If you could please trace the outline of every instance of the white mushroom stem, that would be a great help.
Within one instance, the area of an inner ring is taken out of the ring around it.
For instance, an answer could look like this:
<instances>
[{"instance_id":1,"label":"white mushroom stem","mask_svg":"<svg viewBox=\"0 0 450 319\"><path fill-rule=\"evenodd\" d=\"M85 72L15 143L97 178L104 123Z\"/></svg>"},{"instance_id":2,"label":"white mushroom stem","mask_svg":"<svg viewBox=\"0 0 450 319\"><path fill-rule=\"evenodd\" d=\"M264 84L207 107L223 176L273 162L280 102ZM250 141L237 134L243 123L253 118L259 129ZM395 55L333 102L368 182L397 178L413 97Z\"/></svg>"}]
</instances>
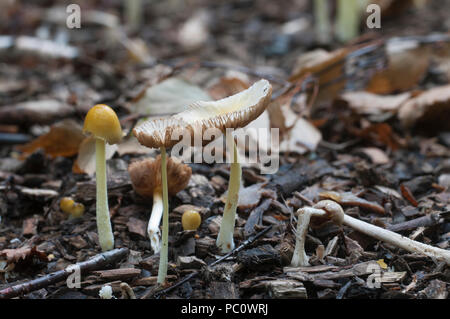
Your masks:
<instances>
[{"instance_id":1,"label":"white mushroom stem","mask_svg":"<svg viewBox=\"0 0 450 319\"><path fill-rule=\"evenodd\" d=\"M312 216L323 216L327 213L323 210L310 207L305 207L298 210L297 228L296 235L296 241L295 248L290 266L297 267L309 266L309 258L306 254L305 249L305 245L306 235L308 231L310 220Z\"/></svg>"},{"instance_id":2,"label":"white mushroom stem","mask_svg":"<svg viewBox=\"0 0 450 319\"><path fill-rule=\"evenodd\" d=\"M387 243L398 247L410 252L421 254L441 261L445 261L447 265L450 265L450 250L447 250L435 247L419 242L410 239L394 232L373 225L347 215L344 215L344 224L362 233Z\"/></svg>"},{"instance_id":3,"label":"white mushroom stem","mask_svg":"<svg viewBox=\"0 0 450 319\"><path fill-rule=\"evenodd\" d=\"M163 145L161 148L161 176L162 184L163 206L163 214L162 237L162 243L161 248L158 274L157 283L160 285L164 285L167 273L168 263L168 242L169 222L168 199L167 169L166 150Z\"/></svg>"},{"instance_id":4,"label":"white mushroom stem","mask_svg":"<svg viewBox=\"0 0 450 319\"><path fill-rule=\"evenodd\" d=\"M236 212L238 203L241 175L241 166L239 162L237 147L235 142L231 134L227 134L228 145L233 145L233 162L231 163L229 185L228 192L220 229L216 242L216 244L222 253L230 252L235 247L233 238L236 216Z\"/></svg>"},{"instance_id":5,"label":"white mushroom stem","mask_svg":"<svg viewBox=\"0 0 450 319\"><path fill-rule=\"evenodd\" d=\"M448 265L450 265L450 250L446 250L415 241L396 233L360 220L344 214L343 219L343 224L348 226L359 232L407 251L424 255L440 261L444 261ZM323 209L307 207L298 210L299 215L297 223L296 244L292 260L291 265L295 267L304 266L309 266L308 257L305 252L304 246L306 235L308 230L311 217L316 216L327 216L327 212ZM341 207L336 202L336 206L327 206L337 211L328 211L328 213L340 213L336 210L343 212ZM316 206L321 203L320 201Z\"/></svg>"},{"instance_id":6,"label":"white mushroom stem","mask_svg":"<svg viewBox=\"0 0 450 319\"><path fill-rule=\"evenodd\" d=\"M96 217L99 241L102 251L107 251L113 249L114 245L114 238L113 236L108 204L106 172L105 141L103 139L96 138L96 196L97 200L96 205Z\"/></svg>"},{"instance_id":7,"label":"white mushroom stem","mask_svg":"<svg viewBox=\"0 0 450 319\"><path fill-rule=\"evenodd\" d=\"M153 198L153 205L152 210L147 229L147 231L150 241L151 246L155 254L160 252L161 247L160 242L160 231L159 227L163 213L163 204L162 191L159 187L154 191Z\"/></svg>"}]
</instances>

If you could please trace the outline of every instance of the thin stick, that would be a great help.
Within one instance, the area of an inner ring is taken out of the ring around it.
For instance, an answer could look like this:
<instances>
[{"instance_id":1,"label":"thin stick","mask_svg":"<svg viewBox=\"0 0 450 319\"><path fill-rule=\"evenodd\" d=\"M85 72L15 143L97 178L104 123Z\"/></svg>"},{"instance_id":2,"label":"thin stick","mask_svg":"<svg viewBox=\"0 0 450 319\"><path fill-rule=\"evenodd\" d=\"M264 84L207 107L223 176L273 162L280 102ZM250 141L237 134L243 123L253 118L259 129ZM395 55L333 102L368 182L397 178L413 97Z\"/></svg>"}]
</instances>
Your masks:
<instances>
[{"instance_id":1,"label":"thin stick","mask_svg":"<svg viewBox=\"0 0 450 319\"><path fill-rule=\"evenodd\" d=\"M67 268L66 269L54 272L33 280L19 284L0 290L0 299L10 299L48 286L64 280L74 271ZM121 248L108 251L97 255L86 261L81 262L74 265L75 267L80 269L80 274L86 274L94 270L103 268L109 264L113 264L125 257L128 253L128 248Z\"/></svg>"},{"instance_id":2,"label":"thin stick","mask_svg":"<svg viewBox=\"0 0 450 319\"><path fill-rule=\"evenodd\" d=\"M241 251L248 246L267 233L272 228L272 224L255 235L250 237L239 246L230 252L208 265L208 267L212 267L226 259L231 256ZM170 287L156 292L153 290L149 293L143 296L142 299L149 298L152 294L157 299L182 285L198 275L200 272L199 270L188 275Z\"/></svg>"}]
</instances>

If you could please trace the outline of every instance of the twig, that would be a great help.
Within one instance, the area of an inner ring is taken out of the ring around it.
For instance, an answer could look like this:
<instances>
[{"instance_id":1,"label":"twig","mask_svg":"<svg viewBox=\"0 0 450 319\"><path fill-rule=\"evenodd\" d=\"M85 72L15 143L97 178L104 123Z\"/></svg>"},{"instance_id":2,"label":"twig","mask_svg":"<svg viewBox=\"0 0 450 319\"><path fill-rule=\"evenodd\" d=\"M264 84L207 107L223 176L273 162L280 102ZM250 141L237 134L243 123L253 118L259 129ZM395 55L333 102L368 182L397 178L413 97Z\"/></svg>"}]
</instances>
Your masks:
<instances>
[{"instance_id":1,"label":"twig","mask_svg":"<svg viewBox=\"0 0 450 319\"><path fill-rule=\"evenodd\" d=\"M239 246L220 258L208 265L208 267L212 267L226 259L231 256L239 252L254 242L259 238L266 234L272 227L272 224L255 235L250 237ZM146 299L152 297L152 296L157 299L161 298L164 295L175 289L200 274L199 270L188 275L182 279L171 286L165 289L157 291L151 290L146 294L141 299Z\"/></svg>"},{"instance_id":2,"label":"twig","mask_svg":"<svg viewBox=\"0 0 450 319\"><path fill-rule=\"evenodd\" d=\"M19 284L0 290L0 299L7 299L16 297L48 286L64 280L74 271L67 268L62 270L51 273L39 278L23 283ZM106 265L117 262L128 254L128 248L119 248L121 249L116 249L99 254L86 261L75 264L75 267L79 267L81 273L85 274L93 270L105 267Z\"/></svg>"}]
</instances>

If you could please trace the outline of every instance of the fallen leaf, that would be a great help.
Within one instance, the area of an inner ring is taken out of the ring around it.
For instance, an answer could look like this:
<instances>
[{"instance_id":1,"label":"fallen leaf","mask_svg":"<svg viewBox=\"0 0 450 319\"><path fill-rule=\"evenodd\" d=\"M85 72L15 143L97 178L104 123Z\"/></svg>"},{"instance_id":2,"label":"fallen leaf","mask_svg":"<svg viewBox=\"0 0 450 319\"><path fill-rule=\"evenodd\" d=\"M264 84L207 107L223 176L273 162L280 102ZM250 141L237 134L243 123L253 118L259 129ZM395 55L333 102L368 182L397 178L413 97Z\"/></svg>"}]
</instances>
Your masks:
<instances>
[{"instance_id":1,"label":"fallen leaf","mask_svg":"<svg viewBox=\"0 0 450 319\"><path fill-rule=\"evenodd\" d=\"M210 101L211 99L208 93L199 87L179 78L172 77L146 89L142 96L132 107L135 112L145 115L167 115L183 111L189 105L194 102L201 101Z\"/></svg>"},{"instance_id":2,"label":"fallen leaf","mask_svg":"<svg viewBox=\"0 0 450 319\"><path fill-rule=\"evenodd\" d=\"M0 108L0 123L5 124L27 124L31 123L36 124L46 124L70 115L75 111L71 107L57 100L40 100L36 101L23 102L9 106L4 106Z\"/></svg>"},{"instance_id":3,"label":"fallen leaf","mask_svg":"<svg viewBox=\"0 0 450 319\"><path fill-rule=\"evenodd\" d=\"M386 48L388 64L386 68L380 71L373 76L366 88L366 91L379 94L388 94L398 91L402 92L415 87L424 76L429 65L430 61L430 49L425 46L421 46L416 40L406 41L401 39L396 41L389 41Z\"/></svg>"},{"instance_id":4,"label":"fallen leaf","mask_svg":"<svg viewBox=\"0 0 450 319\"><path fill-rule=\"evenodd\" d=\"M34 257L37 257L39 260L47 262L48 261L47 256L45 253L37 250L36 246L32 247L26 246L21 247L13 249L5 249L0 251L0 258L6 258L7 264L12 264L25 263L29 261Z\"/></svg>"},{"instance_id":5,"label":"fallen leaf","mask_svg":"<svg viewBox=\"0 0 450 319\"><path fill-rule=\"evenodd\" d=\"M78 174L83 174L94 175L96 168L96 160L95 156L96 142L95 138L91 136L84 139L80 145L78 152L78 156L76 160L73 165L72 169L73 173ZM106 160L111 159L117 150L118 147L115 143L114 145L106 144L106 149L105 156Z\"/></svg>"},{"instance_id":6,"label":"fallen leaf","mask_svg":"<svg viewBox=\"0 0 450 319\"><path fill-rule=\"evenodd\" d=\"M380 114L389 112L392 113L396 113L399 109L403 103L409 99L411 95L410 93L404 93L396 95L378 95L373 93L362 91L357 91L355 92L348 92L341 95L337 102L343 102L356 112L360 114Z\"/></svg>"},{"instance_id":7,"label":"fallen leaf","mask_svg":"<svg viewBox=\"0 0 450 319\"><path fill-rule=\"evenodd\" d=\"M352 129L353 133L357 136L363 138L372 142L380 143L387 146L392 150L396 150L404 144L399 137L394 133L390 125L386 123L375 123L365 128L360 130L356 129Z\"/></svg>"},{"instance_id":8,"label":"fallen leaf","mask_svg":"<svg viewBox=\"0 0 450 319\"><path fill-rule=\"evenodd\" d=\"M405 127L414 127L431 132L444 131L450 130L450 85L443 86L432 88L415 97L410 99L403 104L399 111L398 116L400 120Z\"/></svg>"},{"instance_id":9,"label":"fallen leaf","mask_svg":"<svg viewBox=\"0 0 450 319\"><path fill-rule=\"evenodd\" d=\"M181 27L179 31L178 37L178 41L182 47L188 50L192 50L200 48L208 40L209 36L208 24L209 16L208 11L204 10L199 10L192 15Z\"/></svg>"},{"instance_id":10,"label":"fallen leaf","mask_svg":"<svg viewBox=\"0 0 450 319\"><path fill-rule=\"evenodd\" d=\"M248 88L249 84L248 77L247 79L242 76L237 76L231 73L230 75L222 77L218 81L218 82L211 86L208 90L210 94L214 100L218 100L238 93Z\"/></svg>"},{"instance_id":11,"label":"fallen leaf","mask_svg":"<svg viewBox=\"0 0 450 319\"><path fill-rule=\"evenodd\" d=\"M47 155L53 158L60 156L69 157L76 155L78 152L79 147L85 136L83 135L81 127L73 120L66 120L52 125L48 133L41 136L29 143L17 148L23 152L25 156L30 154L40 148L42 148Z\"/></svg>"},{"instance_id":12,"label":"fallen leaf","mask_svg":"<svg viewBox=\"0 0 450 319\"><path fill-rule=\"evenodd\" d=\"M373 164L378 165L386 164L389 163L389 159L385 152L378 148L372 147L367 147L365 148L359 148L357 151L361 152L368 156Z\"/></svg>"},{"instance_id":13,"label":"fallen leaf","mask_svg":"<svg viewBox=\"0 0 450 319\"><path fill-rule=\"evenodd\" d=\"M344 88L346 83L345 78L340 81L335 81L344 75L344 63L339 63L344 60L349 51L348 49L343 48L330 52L320 49L308 52L299 57L296 62L292 74L289 79L290 82L295 82L300 80L309 74L311 74L317 77L317 84L321 87L316 98L316 102L326 101L334 98Z\"/></svg>"}]
</instances>

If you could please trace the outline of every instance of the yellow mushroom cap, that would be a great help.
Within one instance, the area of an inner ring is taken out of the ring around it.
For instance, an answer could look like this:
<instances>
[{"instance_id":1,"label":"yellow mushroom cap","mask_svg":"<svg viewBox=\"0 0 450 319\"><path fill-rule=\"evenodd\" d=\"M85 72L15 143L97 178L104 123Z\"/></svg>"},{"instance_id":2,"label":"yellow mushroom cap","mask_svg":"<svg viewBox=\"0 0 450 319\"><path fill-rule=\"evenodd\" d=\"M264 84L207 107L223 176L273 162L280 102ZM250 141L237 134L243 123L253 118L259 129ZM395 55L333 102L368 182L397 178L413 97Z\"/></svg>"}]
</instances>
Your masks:
<instances>
[{"instance_id":1,"label":"yellow mushroom cap","mask_svg":"<svg viewBox=\"0 0 450 319\"><path fill-rule=\"evenodd\" d=\"M131 163L128 168L129 173L133 188L138 194L144 197L152 197L156 188L162 187L161 176L161 157L159 154L156 159L150 158ZM169 157L167 161L167 169L168 191L170 196L174 195L185 188L187 186L192 173L192 168L175 158Z\"/></svg>"},{"instance_id":2,"label":"yellow mushroom cap","mask_svg":"<svg viewBox=\"0 0 450 319\"><path fill-rule=\"evenodd\" d=\"M98 104L91 108L86 115L84 123L83 132L87 132L91 134L97 138L105 140L109 144L115 144L119 142L122 137L122 131L119 120L116 114L113 109L108 106L104 104Z\"/></svg>"},{"instance_id":3,"label":"yellow mushroom cap","mask_svg":"<svg viewBox=\"0 0 450 319\"><path fill-rule=\"evenodd\" d=\"M193 141L195 136L202 136L207 129L216 129L223 134L227 128L239 128L247 125L261 115L268 105L271 99L272 89L270 83L263 79L253 84L250 88L236 94L220 100L214 101L202 101L191 104L186 110L169 118L157 119L151 119L134 128L133 133L141 144L151 148L157 148L163 146L170 147L182 140L184 133L189 133Z\"/></svg>"},{"instance_id":4,"label":"yellow mushroom cap","mask_svg":"<svg viewBox=\"0 0 450 319\"><path fill-rule=\"evenodd\" d=\"M182 226L184 230L195 230L200 226L201 222L201 218L200 213L194 210L187 210L183 213L182 218Z\"/></svg>"}]
</instances>

